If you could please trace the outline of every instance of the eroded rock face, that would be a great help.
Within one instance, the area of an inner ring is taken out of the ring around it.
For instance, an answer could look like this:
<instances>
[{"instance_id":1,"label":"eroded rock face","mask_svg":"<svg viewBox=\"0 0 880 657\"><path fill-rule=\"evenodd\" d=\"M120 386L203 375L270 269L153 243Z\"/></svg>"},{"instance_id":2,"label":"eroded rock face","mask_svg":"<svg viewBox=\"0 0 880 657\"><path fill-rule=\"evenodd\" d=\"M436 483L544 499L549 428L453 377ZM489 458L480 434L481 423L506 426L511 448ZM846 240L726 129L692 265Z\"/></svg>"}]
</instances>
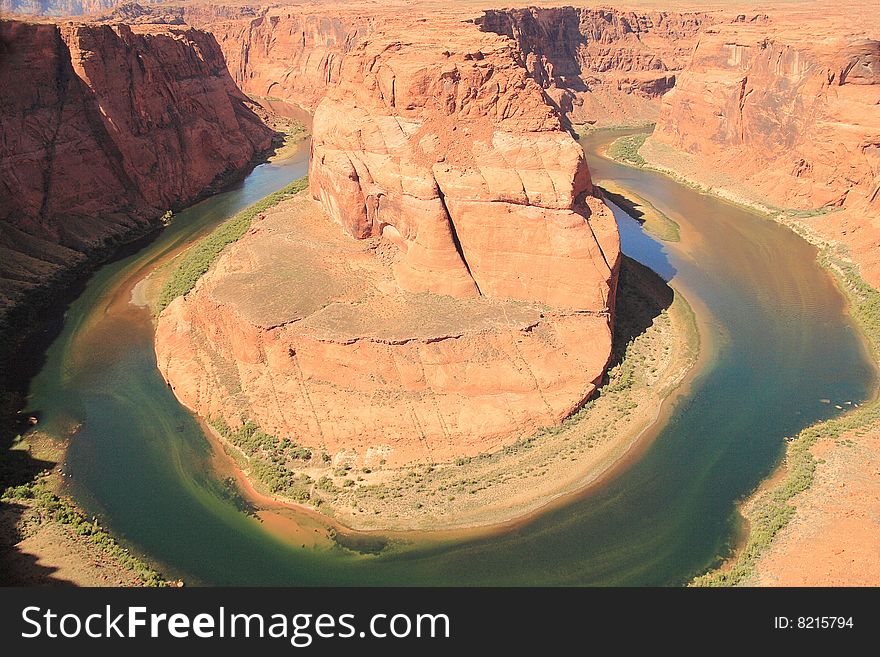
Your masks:
<instances>
[{"instance_id":1,"label":"eroded rock face","mask_svg":"<svg viewBox=\"0 0 880 657\"><path fill-rule=\"evenodd\" d=\"M674 86L677 75L688 61L701 28L715 21L710 15L702 13L652 12L639 13L628 11L568 7L552 8L529 7L521 9L488 10L476 22L483 30L505 35L515 40L530 73L547 92L559 109L575 123L638 123L656 119L657 99Z\"/></svg>"},{"instance_id":2,"label":"eroded rock face","mask_svg":"<svg viewBox=\"0 0 880 657\"><path fill-rule=\"evenodd\" d=\"M188 4L183 10L186 22L213 32L223 48L235 81L249 94L282 98L313 110L328 88L340 82L342 57L371 34L389 27L406 41L409 36L431 31L433 22L445 24L451 17L461 21L473 21L481 30L511 38L524 66L545 92L557 109L574 123L644 123L656 120L659 97L674 85L676 75L687 61L701 27L714 20L704 13L630 12L612 9L593 10L573 7L482 10L478 7L431 11L410 6L399 15L394 9L341 4L332 14L322 7L214 7ZM155 15L166 9L143 9Z\"/></svg>"},{"instance_id":3,"label":"eroded rock face","mask_svg":"<svg viewBox=\"0 0 880 657\"><path fill-rule=\"evenodd\" d=\"M191 294L172 303L161 315L157 341L158 365L180 399L203 416L220 417L233 426L249 418L267 431L328 452L339 462L367 465L446 461L497 449L560 421L583 403L599 383L610 354L619 244L614 217L593 192L582 149L561 124L559 114L523 66L513 41L456 19L436 20L414 33L386 24L349 50L314 114L310 179L312 200L298 197L256 223L250 234L227 251Z\"/></svg>"},{"instance_id":4,"label":"eroded rock face","mask_svg":"<svg viewBox=\"0 0 880 657\"><path fill-rule=\"evenodd\" d=\"M778 207L808 210L823 208L835 211L810 221L826 236L849 245L871 281L880 282L880 117L880 33L847 33L844 26L827 27L817 20L796 21L789 18L785 21L740 21L716 26L704 32L689 64L673 91L663 97L660 117L652 139L698 157L708 170L720 172Z\"/></svg>"},{"instance_id":5,"label":"eroded rock face","mask_svg":"<svg viewBox=\"0 0 880 657\"><path fill-rule=\"evenodd\" d=\"M233 427L250 418L268 432L330 454L335 463L370 467L441 462L492 451L533 434L537 427L556 425L592 393L601 378L611 345L608 316L549 308L541 304L477 297L458 297L401 291L393 272L394 247L381 237L356 240L347 235L323 213L320 204L301 196L276 208L256 222L251 232L227 251L191 294L174 301L160 316L156 338L157 364L181 401L205 417L222 418Z\"/></svg>"},{"instance_id":6,"label":"eroded rock face","mask_svg":"<svg viewBox=\"0 0 880 657\"><path fill-rule=\"evenodd\" d=\"M279 98L313 111L329 87L336 84L344 55L372 30L373 25L382 18L369 10L355 11L343 6L338 12L329 12L325 9L284 8L272 9L243 7L228 11L221 7L186 6L184 16L188 23L202 27L215 35L225 55L230 72L238 86L246 92L260 97Z\"/></svg>"},{"instance_id":7,"label":"eroded rock face","mask_svg":"<svg viewBox=\"0 0 880 657\"><path fill-rule=\"evenodd\" d=\"M580 310L610 313L619 245L613 218L601 202L590 197L591 183L581 147L561 128L559 115L546 101L541 88L520 64L509 40L452 22L434 27L403 43L394 32L378 33L348 54L340 70L340 82L329 90L315 112L310 173L311 193L349 234L357 238L385 235L401 250L394 269L400 287L413 292L520 299Z\"/></svg>"},{"instance_id":8,"label":"eroded rock face","mask_svg":"<svg viewBox=\"0 0 880 657\"><path fill-rule=\"evenodd\" d=\"M75 16L96 13L119 4L125 0L0 0L0 12L18 14L48 16ZM157 0L143 0L145 4Z\"/></svg>"},{"instance_id":9,"label":"eroded rock face","mask_svg":"<svg viewBox=\"0 0 880 657\"><path fill-rule=\"evenodd\" d=\"M227 73L222 54L212 36L197 30L117 26L30 24L3 20L0 25L0 142L0 293L4 313L32 290L98 254L104 247L142 234L157 224L163 211L191 202L222 175L234 173L271 144L272 133L250 109L248 99L237 89Z\"/></svg>"}]
</instances>

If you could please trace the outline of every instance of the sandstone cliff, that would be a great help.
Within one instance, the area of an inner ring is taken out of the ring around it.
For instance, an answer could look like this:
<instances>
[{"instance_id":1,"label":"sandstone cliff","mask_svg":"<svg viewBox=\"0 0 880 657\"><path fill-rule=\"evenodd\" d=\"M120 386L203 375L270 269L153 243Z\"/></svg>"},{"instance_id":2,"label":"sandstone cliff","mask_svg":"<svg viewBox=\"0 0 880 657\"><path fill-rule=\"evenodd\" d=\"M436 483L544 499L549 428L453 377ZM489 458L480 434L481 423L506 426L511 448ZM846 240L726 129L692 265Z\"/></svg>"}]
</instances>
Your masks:
<instances>
[{"instance_id":1,"label":"sandstone cliff","mask_svg":"<svg viewBox=\"0 0 880 657\"><path fill-rule=\"evenodd\" d=\"M814 214L815 209L830 211L807 222L826 237L848 244L870 281L880 281L880 32L846 32L842 26L824 30L821 22L781 23L766 19L734 21L705 30L689 64L673 90L664 96L657 126L651 141L681 150L695 159L694 166L714 173L717 185L735 188L741 197Z\"/></svg>"},{"instance_id":2,"label":"sandstone cliff","mask_svg":"<svg viewBox=\"0 0 880 657\"><path fill-rule=\"evenodd\" d=\"M505 35L515 40L530 73L573 123L638 123L656 119L657 99L674 86L678 74L687 62L701 28L713 22L713 18L706 13L644 12L567 7L555 8L530 7L522 9L488 10L476 22L483 30Z\"/></svg>"},{"instance_id":3,"label":"sandstone cliff","mask_svg":"<svg viewBox=\"0 0 880 657\"><path fill-rule=\"evenodd\" d=\"M126 0L0 0L0 12L27 15L50 16L76 16L97 13L120 4ZM145 5L154 2L158 2L162 0L141 0Z\"/></svg>"},{"instance_id":4,"label":"sandstone cliff","mask_svg":"<svg viewBox=\"0 0 880 657\"><path fill-rule=\"evenodd\" d=\"M0 32L0 144L0 325L14 306L31 310L41 301L33 293L106 252L108 247L155 229L163 212L190 202L223 176L235 173L271 144L272 133L256 116L227 73L221 51L210 34L191 29L174 30L67 24L62 26L1 21Z\"/></svg>"},{"instance_id":5,"label":"sandstone cliff","mask_svg":"<svg viewBox=\"0 0 880 657\"><path fill-rule=\"evenodd\" d=\"M157 345L159 367L185 403L204 416L220 416L233 426L246 416L271 433L328 451L337 459L362 464L429 462L494 450L559 421L582 404L599 383L609 356L619 250L615 221L593 192L582 149L562 127L559 114L525 68L513 41L451 17L407 31L389 21L348 50L314 115L310 188L320 206L300 198L255 224L251 233L226 253L192 293L172 303L160 318Z\"/></svg>"},{"instance_id":6,"label":"sandstone cliff","mask_svg":"<svg viewBox=\"0 0 880 657\"><path fill-rule=\"evenodd\" d=\"M178 10L186 22L213 32L223 49L235 81L245 92L259 96L274 96L314 109L328 88L339 82L342 57L372 32L388 28L403 37L430 29L433 22L443 23L450 17L473 21L484 31L512 38L523 64L560 111L576 123L645 123L656 119L659 97L674 85L676 75L687 61L701 27L714 21L706 13L634 12L611 9L596 10L570 7L485 10L476 5L453 12L442 10L431 13L409 6L396 9L342 4L331 12L324 6L300 7L220 7L188 4ZM143 8L157 20L169 8Z\"/></svg>"},{"instance_id":7,"label":"sandstone cliff","mask_svg":"<svg viewBox=\"0 0 880 657\"><path fill-rule=\"evenodd\" d=\"M248 94L285 100L313 111L328 88L337 82L343 56L369 32L374 24L387 18L388 13L372 9L356 10L343 6L331 12L324 8L279 8L243 7L237 8L185 6L182 13L186 22L209 31L214 34L225 55L231 75L238 86Z\"/></svg>"}]
</instances>

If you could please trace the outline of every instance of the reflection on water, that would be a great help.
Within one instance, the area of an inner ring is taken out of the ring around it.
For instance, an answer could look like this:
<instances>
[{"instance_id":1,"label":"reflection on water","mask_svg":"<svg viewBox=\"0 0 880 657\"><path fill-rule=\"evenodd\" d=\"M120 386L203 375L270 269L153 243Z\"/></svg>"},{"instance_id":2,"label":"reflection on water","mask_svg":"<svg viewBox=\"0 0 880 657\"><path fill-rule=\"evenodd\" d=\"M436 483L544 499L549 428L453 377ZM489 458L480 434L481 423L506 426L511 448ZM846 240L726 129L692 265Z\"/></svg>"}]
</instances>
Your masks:
<instances>
[{"instance_id":1,"label":"reflection on water","mask_svg":"<svg viewBox=\"0 0 880 657\"><path fill-rule=\"evenodd\" d=\"M834 403L866 399L873 375L833 281L816 265L814 249L782 227L743 210L698 193L661 176L590 157L595 179L613 179L646 199L680 225L681 242L659 245L617 210L624 252L654 269L687 294L711 334L712 362L676 405L665 428L640 459L601 488L499 534L474 540L396 543L383 547L383 539L341 538L335 549L303 548L271 536L254 517L241 512L211 468L211 451L194 418L179 405L156 371L150 319L146 311L128 303L132 284L166 255L233 212L306 172L305 150L298 160L256 169L243 185L178 215L170 230L140 253L101 269L68 312L65 328L48 353L46 365L32 386L32 404L56 433L78 425L69 452L70 491L125 540L157 561L168 575L202 583L229 584L678 584L716 561L733 532L733 504L769 473L781 452L784 438L807 424L835 412ZM583 142L589 154L610 136L597 133Z\"/></svg>"}]
</instances>

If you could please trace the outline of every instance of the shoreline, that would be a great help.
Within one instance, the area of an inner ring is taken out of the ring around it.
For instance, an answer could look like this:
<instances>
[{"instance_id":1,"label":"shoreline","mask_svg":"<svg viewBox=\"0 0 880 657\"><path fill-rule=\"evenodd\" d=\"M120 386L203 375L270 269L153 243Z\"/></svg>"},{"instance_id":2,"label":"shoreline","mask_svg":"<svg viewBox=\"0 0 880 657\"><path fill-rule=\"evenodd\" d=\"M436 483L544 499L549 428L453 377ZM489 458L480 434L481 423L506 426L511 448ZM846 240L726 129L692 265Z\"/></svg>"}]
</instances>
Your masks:
<instances>
[{"instance_id":1,"label":"shoreline","mask_svg":"<svg viewBox=\"0 0 880 657\"><path fill-rule=\"evenodd\" d=\"M674 400L684 393L692 377L699 373L705 352L694 311L680 292L666 288L675 298L667 310L665 342L658 346L676 354L654 387L640 388L618 404L635 409L633 421L616 420L620 433L603 441L595 451L582 435L589 423L606 426L615 402L601 398L613 388L613 380L600 388L598 399L586 405L591 408L564 422L562 427L546 430L519 443L512 456L505 450L445 464L413 465L382 473L380 497L357 494L361 486L335 490L347 493L347 498L329 500L317 497L320 507L271 492L249 471L247 455L203 418L198 417L224 474L233 468L240 493L261 512L274 517L275 522L296 534L297 519L280 519L287 512L321 519L332 533L344 535L384 535L390 539L407 540L421 534L435 540L496 533L514 527L587 493L624 469L647 448L661 428ZM491 485L461 495L468 503L466 507L448 511L456 495L433 507L428 500L438 492L451 490L453 480L481 481L490 476L509 485L509 478L519 478L514 493L499 491ZM414 504L413 512L392 503L379 512L381 499L395 481L409 482L408 476L415 476L425 494L416 496L413 483L395 497L405 500L403 506ZM565 456L577 464L565 467L547 463L547 451L580 451L580 458ZM524 473L544 467L543 476L524 483ZM636 263L628 266L641 268L660 281L653 272ZM624 364L637 368L625 359L611 370ZM314 479L324 472L308 471ZM374 490L377 486L364 485L364 491ZM654 332L642 341L656 338ZM533 492L522 496L522 488ZM376 507L369 515L366 506Z\"/></svg>"},{"instance_id":2,"label":"shoreline","mask_svg":"<svg viewBox=\"0 0 880 657\"><path fill-rule=\"evenodd\" d=\"M787 444L778 464L757 487L736 505L742 527L730 553L716 566L691 580L688 586L735 586L760 581L758 563L778 542L780 536L798 515L797 501L810 492L815 480L817 468L825 463L825 459L818 460L812 451L816 445L833 439L840 446L841 436L876 429L880 418L880 377L877 378L872 397L859 406L826 420L814 423L787 440ZM865 307L880 298L880 293L863 279L858 272L858 264L846 256L841 243L821 236L801 220L811 213L802 215L748 198L734 190L707 184L697 179L689 177L669 166L652 162L650 153L646 155L642 146L637 152L644 164L609 157L608 144L600 155L626 166L655 171L691 188L760 215L784 226L816 248L818 264L830 274L847 303L847 312L855 324L867 359L872 363L876 374L880 376L880 328L867 320Z\"/></svg>"},{"instance_id":3,"label":"shoreline","mask_svg":"<svg viewBox=\"0 0 880 657\"><path fill-rule=\"evenodd\" d=\"M3 353L0 357L25 364L18 368L19 376L6 381L2 394L3 430L12 437L7 454L26 454L27 463L14 463L3 471L0 492L4 496L0 509L0 543L3 561L13 566L0 582L95 586L183 586L182 582L165 580L144 555L139 555L118 542L111 531L100 526L95 519L85 524L86 513L76 501L64 492L64 466L68 441L75 435L53 437L43 433L38 423L32 430L26 419L26 395L32 379L37 374L46 350L59 334L67 308L82 292L89 278L101 268L143 249L162 233L165 223L158 220L147 232L135 232L130 240L106 246L99 256L74 269L60 281L50 281L43 291L53 302L38 312L39 321L26 330L14 324L7 325L8 330L18 329L28 333L23 343L34 347L23 350L29 358ZM291 156L308 135L305 131L295 130L254 158L238 171L218 177L191 202L176 211L190 207L240 182L257 166ZM126 299L132 298L136 283L123 286ZM155 263L151 272L174 257L170 256ZM66 549L56 549L56 544L63 544Z\"/></svg>"}]
</instances>

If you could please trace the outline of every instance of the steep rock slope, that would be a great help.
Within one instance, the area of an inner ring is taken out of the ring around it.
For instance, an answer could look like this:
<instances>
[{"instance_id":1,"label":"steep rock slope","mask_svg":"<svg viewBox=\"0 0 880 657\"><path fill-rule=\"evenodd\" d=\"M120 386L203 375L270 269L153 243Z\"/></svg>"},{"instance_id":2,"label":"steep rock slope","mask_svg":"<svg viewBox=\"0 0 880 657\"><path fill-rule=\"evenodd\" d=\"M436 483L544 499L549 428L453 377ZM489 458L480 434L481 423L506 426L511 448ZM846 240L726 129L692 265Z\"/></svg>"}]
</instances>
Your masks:
<instances>
[{"instance_id":1,"label":"steep rock slope","mask_svg":"<svg viewBox=\"0 0 880 657\"><path fill-rule=\"evenodd\" d=\"M77 16L85 14L94 14L123 3L126 0L0 0L0 12L27 15L50 16ZM140 0L145 4L153 2L158 2L162 0Z\"/></svg>"},{"instance_id":2,"label":"steep rock slope","mask_svg":"<svg viewBox=\"0 0 880 657\"><path fill-rule=\"evenodd\" d=\"M521 9L488 10L476 22L484 30L508 36L515 40L530 73L542 86L560 110L568 115L573 123L616 123L639 122L656 118L658 98L674 86L676 77L687 62L701 28L715 20L706 13L643 12L568 7L552 8L529 7Z\"/></svg>"},{"instance_id":3,"label":"steep rock slope","mask_svg":"<svg viewBox=\"0 0 880 657\"><path fill-rule=\"evenodd\" d=\"M369 31L376 19L369 14L341 10L337 12L277 9L273 10L258 10L259 16L249 16L247 12L230 20L223 16L219 21L210 11L200 12L198 8L186 7L185 20L192 24L203 25L215 35L226 57L231 75L242 90L257 96L278 98L298 104L313 111L328 87L336 83L343 55Z\"/></svg>"},{"instance_id":4,"label":"steep rock slope","mask_svg":"<svg viewBox=\"0 0 880 657\"><path fill-rule=\"evenodd\" d=\"M0 32L0 117L0 303L0 320L6 321L11 308L40 305L35 291L75 270L116 244L152 230L165 210L191 202L222 177L236 172L271 144L272 133L254 113L227 73L221 52L211 34L187 28L180 30L66 24L62 26L1 21Z\"/></svg>"},{"instance_id":5,"label":"steep rock slope","mask_svg":"<svg viewBox=\"0 0 880 657\"><path fill-rule=\"evenodd\" d=\"M706 13L635 12L612 9L561 8L481 9L476 5L455 10L432 10L417 7L385 8L342 4L330 12L325 6L297 7L216 7L187 4L180 9L185 21L215 33L230 66L230 71L241 88L253 95L278 97L314 109L328 87L340 81L339 67L344 55L374 31L398 24L397 15L408 18L410 27L399 27L401 36L408 30L419 32L452 17L475 22L481 30L512 38L529 73L544 89L558 109L575 123L642 123L656 119L659 97L674 85L676 75L686 63L701 27L714 20ZM146 13L158 16L168 8L144 8Z\"/></svg>"},{"instance_id":6,"label":"steep rock slope","mask_svg":"<svg viewBox=\"0 0 880 657\"><path fill-rule=\"evenodd\" d=\"M181 399L204 416L221 417L234 426L247 417L271 433L329 452L339 462L369 464L381 459L390 466L444 460L490 451L558 422L581 405L599 383L609 356L619 251L615 222L609 210L595 197L581 147L561 128L560 117L522 65L512 41L451 18L408 31L389 22L351 49L340 64L338 83L330 87L314 114L310 191L320 205L300 197L254 225L251 233L225 253L192 293L173 302L160 318L157 340L158 365Z\"/></svg>"},{"instance_id":7,"label":"steep rock slope","mask_svg":"<svg viewBox=\"0 0 880 657\"><path fill-rule=\"evenodd\" d=\"M695 160L694 166L715 173L718 186L732 186L744 198L804 211L819 209L828 213L804 220L820 234L848 245L869 281L880 284L880 32L848 32L844 26L827 26L818 21L766 20L732 22L705 30L690 62L673 91L664 96L658 124L651 141L683 151Z\"/></svg>"}]
</instances>

